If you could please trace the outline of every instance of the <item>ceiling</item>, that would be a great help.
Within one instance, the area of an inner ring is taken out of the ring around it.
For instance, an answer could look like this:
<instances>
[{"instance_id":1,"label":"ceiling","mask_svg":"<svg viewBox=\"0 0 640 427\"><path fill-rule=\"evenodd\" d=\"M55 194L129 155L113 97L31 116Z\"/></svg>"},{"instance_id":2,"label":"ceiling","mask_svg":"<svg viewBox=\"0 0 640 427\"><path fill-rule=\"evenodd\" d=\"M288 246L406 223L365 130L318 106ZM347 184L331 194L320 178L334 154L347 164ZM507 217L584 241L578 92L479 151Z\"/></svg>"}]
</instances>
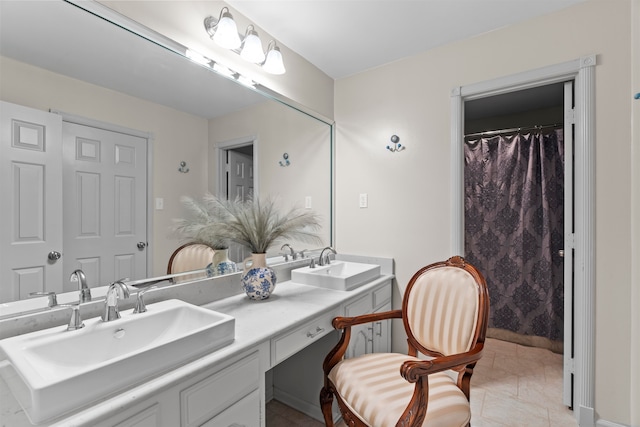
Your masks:
<instances>
[{"instance_id":1,"label":"ceiling","mask_svg":"<svg viewBox=\"0 0 640 427\"><path fill-rule=\"evenodd\" d=\"M474 36L571 6L585 0L314 0L225 0L229 5L274 37L279 42L300 55L332 78L339 79L453 42Z\"/></svg>"}]
</instances>

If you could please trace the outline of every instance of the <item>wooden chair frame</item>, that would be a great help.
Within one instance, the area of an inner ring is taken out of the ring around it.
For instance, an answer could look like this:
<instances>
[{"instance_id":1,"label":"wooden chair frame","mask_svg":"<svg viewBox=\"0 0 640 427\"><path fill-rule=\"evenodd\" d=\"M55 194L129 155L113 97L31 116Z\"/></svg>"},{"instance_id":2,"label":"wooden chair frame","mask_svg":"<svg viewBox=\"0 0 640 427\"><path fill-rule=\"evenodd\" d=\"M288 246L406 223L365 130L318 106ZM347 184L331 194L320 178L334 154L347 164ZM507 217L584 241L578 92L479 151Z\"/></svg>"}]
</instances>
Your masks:
<instances>
[{"instance_id":1,"label":"wooden chair frame","mask_svg":"<svg viewBox=\"0 0 640 427\"><path fill-rule=\"evenodd\" d=\"M413 395L396 426L411 427L422 426L425 418L428 404L429 388L428 374L451 370L458 372L457 385L469 401L470 394L470 380L477 361L481 358L485 340L489 311L489 299L486 282L481 274L461 257L455 256L446 261L434 263L420 269L410 280L403 299L402 309L353 317L335 317L332 323L335 329L342 329L341 339L326 357L323 364L324 384L320 394L320 402L326 427L333 427L332 408L334 394L346 425L352 427L370 427L352 413L338 394L328 375L336 364L342 360L349 344L351 333L351 327L362 324L390 319L402 319L408 338L408 355L416 357L418 352L435 358L431 360L404 362L400 369L401 376L411 383L415 383ZM463 353L446 356L428 349L421 345L412 334L408 319L403 315L407 312L408 297L413 286L419 277L426 271L441 267L459 267L470 273L475 280L478 290L479 305L475 329L470 350Z\"/></svg>"},{"instance_id":2,"label":"wooden chair frame","mask_svg":"<svg viewBox=\"0 0 640 427\"><path fill-rule=\"evenodd\" d=\"M175 257L180 253L180 251L186 247L194 245L202 245L207 246L206 244L197 242L188 242L178 247L171 255L168 262L167 267L167 275L169 275L173 274L172 272L172 268ZM212 250L214 250L213 247Z\"/></svg>"}]
</instances>

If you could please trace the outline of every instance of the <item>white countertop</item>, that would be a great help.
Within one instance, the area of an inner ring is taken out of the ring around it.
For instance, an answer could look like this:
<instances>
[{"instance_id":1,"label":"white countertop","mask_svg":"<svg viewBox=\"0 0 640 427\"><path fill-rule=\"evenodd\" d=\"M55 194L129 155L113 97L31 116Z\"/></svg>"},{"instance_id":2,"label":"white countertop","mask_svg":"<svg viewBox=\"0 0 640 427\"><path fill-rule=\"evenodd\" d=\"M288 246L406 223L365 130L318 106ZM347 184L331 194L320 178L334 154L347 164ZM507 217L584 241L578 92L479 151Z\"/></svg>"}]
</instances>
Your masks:
<instances>
[{"instance_id":1,"label":"white countertop","mask_svg":"<svg viewBox=\"0 0 640 427\"><path fill-rule=\"evenodd\" d=\"M277 284L274 292L269 299L261 301L251 300L243 293L205 304L202 306L235 317L235 339L233 343L217 351L141 384L49 425L54 426L89 426L150 397L188 378L198 374L220 362L255 348L289 329L321 314L338 308L343 304L355 299L391 279L393 275L384 273L381 277L351 291L328 290L287 281ZM26 416L4 382L0 378L0 414L3 426L19 427L31 425Z\"/></svg>"}]
</instances>

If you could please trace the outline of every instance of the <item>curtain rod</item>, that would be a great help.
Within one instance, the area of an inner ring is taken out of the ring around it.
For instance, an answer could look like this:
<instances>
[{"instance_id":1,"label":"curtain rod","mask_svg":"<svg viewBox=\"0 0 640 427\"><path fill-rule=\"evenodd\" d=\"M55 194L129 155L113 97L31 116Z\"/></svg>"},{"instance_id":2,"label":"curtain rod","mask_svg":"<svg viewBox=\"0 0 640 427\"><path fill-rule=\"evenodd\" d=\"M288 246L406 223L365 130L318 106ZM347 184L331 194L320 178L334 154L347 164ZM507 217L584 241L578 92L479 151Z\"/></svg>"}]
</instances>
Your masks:
<instances>
[{"instance_id":1,"label":"curtain rod","mask_svg":"<svg viewBox=\"0 0 640 427\"><path fill-rule=\"evenodd\" d=\"M555 127L559 127L563 126L563 123L554 123L556 124L539 125L524 127L520 127L504 129L487 131L480 132L476 133L466 134L465 137L482 136L488 136L500 134L505 133L519 132L529 130L540 130L544 128Z\"/></svg>"}]
</instances>

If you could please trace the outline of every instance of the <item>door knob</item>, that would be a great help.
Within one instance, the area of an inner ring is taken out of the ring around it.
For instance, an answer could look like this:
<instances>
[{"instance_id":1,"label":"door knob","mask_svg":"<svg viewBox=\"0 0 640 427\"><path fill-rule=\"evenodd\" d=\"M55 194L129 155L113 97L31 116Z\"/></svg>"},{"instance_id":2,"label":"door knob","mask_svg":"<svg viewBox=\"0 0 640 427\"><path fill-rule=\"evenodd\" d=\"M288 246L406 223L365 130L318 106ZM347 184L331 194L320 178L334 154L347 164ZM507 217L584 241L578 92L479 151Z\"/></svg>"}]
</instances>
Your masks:
<instances>
[{"instance_id":1,"label":"door knob","mask_svg":"<svg viewBox=\"0 0 640 427\"><path fill-rule=\"evenodd\" d=\"M148 245L144 242L139 242L138 241L137 246L139 250L142 250Z\"/></svg>"},{"instance_id":2,"label":"door knob","mask_svg":"<svg viewBox=\"0 0 640 427\"><path fill-rule=\"evenodd\" d=\"M564 258L564 250L562 249L558 251L559 256L563 258Z\"/></svg>"},{"instance_id":3,"label":"door knob","mask_svg":"<svg viewBox=\"0 0 640 427\"><path fill-rule=\"evenodd\" d=\"M52 251L48 254L48 258L49 260L54 262L61 258L61 253L56 251Z\"/></svg>"}]
</instances>

